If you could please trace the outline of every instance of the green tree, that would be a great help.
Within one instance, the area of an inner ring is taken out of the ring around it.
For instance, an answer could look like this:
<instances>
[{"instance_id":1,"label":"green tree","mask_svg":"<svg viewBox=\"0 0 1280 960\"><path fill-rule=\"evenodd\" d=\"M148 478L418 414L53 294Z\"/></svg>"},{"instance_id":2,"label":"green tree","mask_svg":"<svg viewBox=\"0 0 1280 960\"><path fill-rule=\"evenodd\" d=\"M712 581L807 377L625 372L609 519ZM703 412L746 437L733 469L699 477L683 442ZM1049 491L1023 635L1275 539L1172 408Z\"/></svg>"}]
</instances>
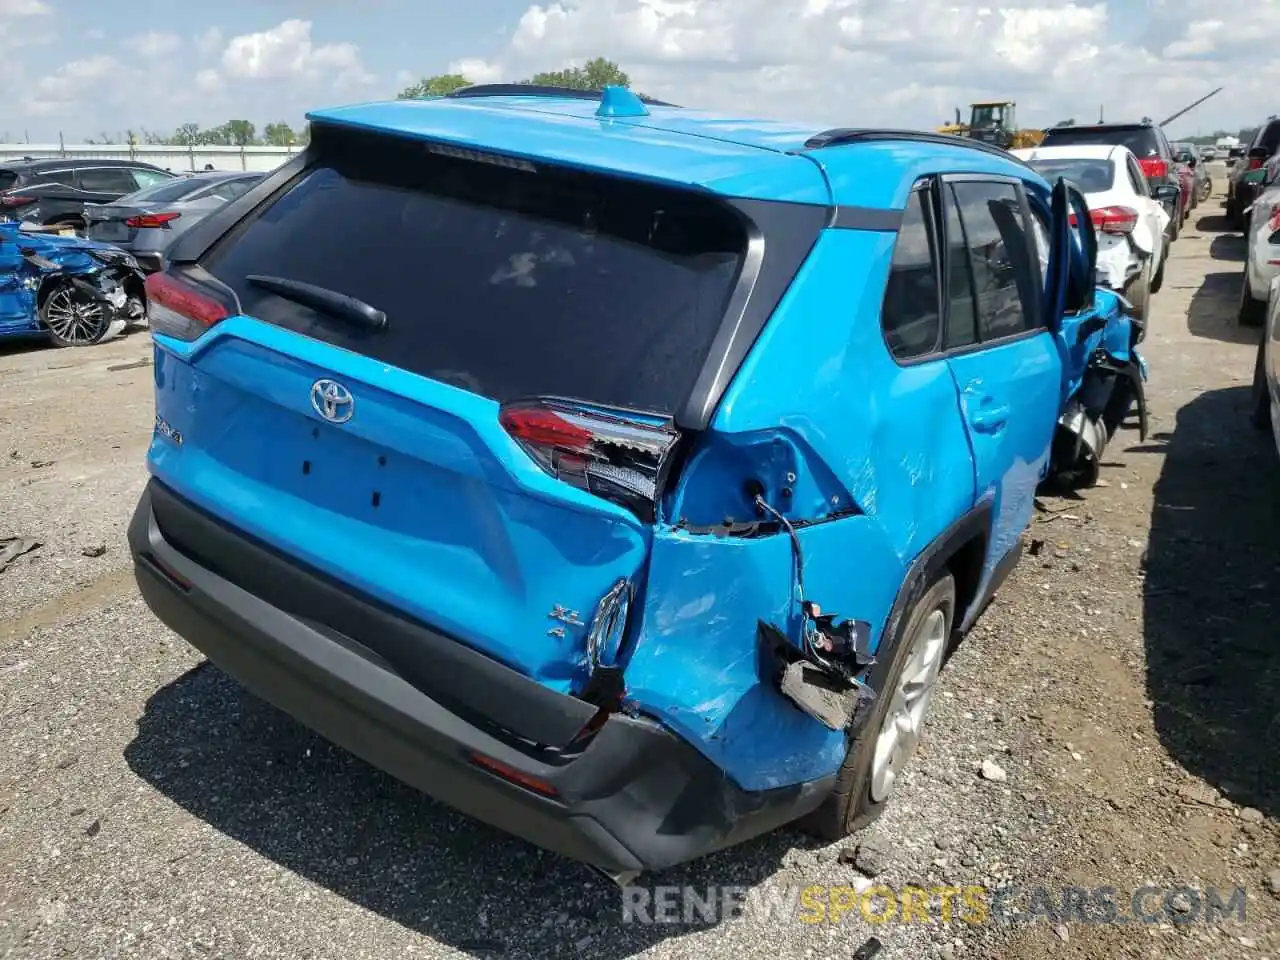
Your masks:
<instances>
[{"instance_id":1,"label":"green tree","mask_svg":"<svg viewBox=\"0 0 1280 960\"><path fill-rule=\"evenodd\" d=\"M607 86L630 87L630 78L616 63L600 57L588 61L581 67L570 67L560 70L537 73L523 82L534 85L558 87L581 90L600 90Z\"/></svg>"},{"instance_id":2,"label":"green tree","mask_svg":"<svg viewBox=\"0 0 1280 960\"><path fill-rule=\"evenodd\" d=\"M397 94L397 99L418 99L443 96L470 85L470 81L465 77L459 74L443 74L423 78L418 82L407 87Z\"/></svg>"},{"instance_id":3,"label":"green tree","mask_svg":"<svg viewBox=\"0 0 1280 960\"><path fill-rule=\"evenodd\" d=\"M280 121L267 124L263 132L263 143L274 146L291 146L297 143L297 137L292 128L288 123Z\"/></svg>"},{"instance_id":4,"label":"green tree","mask_svg":"<svg viewBox=\"0 0 1280 960\"><path fill-rule=\"evenodd\" d=\"M168 139L169 143L174 145L189 146L200 144L202 132L196 123L184 123L178 127Z\"/></svg>"},{"instance_id":5,"label":"green tree","mask_svg":"<svg viewBox=\"0 0 1280 960\"><path fill-rule=\"evenodd\" d=\"M247 120L238 119L228 121L226 125L231 145L241 146L250 145L256 142L255 134L256 132L255 125Z\"/></svg>"}]
</instances>

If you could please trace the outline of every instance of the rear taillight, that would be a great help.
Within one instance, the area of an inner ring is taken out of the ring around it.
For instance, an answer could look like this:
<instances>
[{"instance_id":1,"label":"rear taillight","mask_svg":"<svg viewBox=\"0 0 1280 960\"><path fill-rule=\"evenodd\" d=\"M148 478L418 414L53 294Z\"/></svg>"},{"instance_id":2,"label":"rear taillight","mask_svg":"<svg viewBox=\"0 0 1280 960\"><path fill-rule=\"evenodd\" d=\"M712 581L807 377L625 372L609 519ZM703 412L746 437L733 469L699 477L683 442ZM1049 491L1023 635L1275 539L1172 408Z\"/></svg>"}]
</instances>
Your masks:
<instances>
[{"instance_id":1,"label":"rear taillight","mask_svg":"<svg viewBox=\"0 0 1280 960\"><path fill-rule=\"evenodd\" d=\"M155 273L148 276L145 281L150 326L153 332L185 341L195 340L212 326L231 315L223 303L167 273Z\"/></svg>"},{"instance_id":2,"label":"rear taillight","mask_svg":"<svg viewBox=\"0 0 1280 960\"><path fill-rule=\"evenodd\" d=\"M1137 212L1131 208L1120 206L1109 206L1090 210L1091 222L1096 229L1102 232L1117 234L1127 234L1132 232L1136 226L1138 218ZM1074 227L1078 226L1077 218L1073 213L1070 217L1070 225Z\"/></svg>"},{"instance_id":3,"label":"rear taillight","mask_svg":"<svg viewBox=\"0 0 1280 960\"><path fill-rule=\"evenodd\" d=\"M1147 178L1162 178L1168 176L1169 170L1169 166L1168 162L1160 158L1147 158L1139 161L1144 174Z\"/></svg>"},{"instance_id":4,"label":"rear taillight","mask_svg":"<svg viewBox=\"0 0 1280 960\"><path fill-rule=\"evenodd\" d=\"M139 215L126 219L125 223L128 228L163 228L173 221L181 217L181 212L164 212Z\"/></svg>"},{"instance_id":5,"label":"rear taillight","mask_svg":"<svg viewBox=\"0 0 1280 960\"><path fill-rule=\"evenodd\" d=\"M13 195L8 195L0 196L0 207L11 208L21 207L35 203L37 199L27 196Z\"/></svg>"},{"instance_id":6,"label":"rear taillight","mask_svg":"<svg viewBox=\"0 0 1280 960\"><path fill-rule=\"evenodd\" d=\"M666 468L679 436L670 425L623 412L603 410L587 405L557 400L538 400L504 404L498 417L502 426L547 473L590 493L626 507L646 522L654 520Z\"/></svg>"}]
</instances>

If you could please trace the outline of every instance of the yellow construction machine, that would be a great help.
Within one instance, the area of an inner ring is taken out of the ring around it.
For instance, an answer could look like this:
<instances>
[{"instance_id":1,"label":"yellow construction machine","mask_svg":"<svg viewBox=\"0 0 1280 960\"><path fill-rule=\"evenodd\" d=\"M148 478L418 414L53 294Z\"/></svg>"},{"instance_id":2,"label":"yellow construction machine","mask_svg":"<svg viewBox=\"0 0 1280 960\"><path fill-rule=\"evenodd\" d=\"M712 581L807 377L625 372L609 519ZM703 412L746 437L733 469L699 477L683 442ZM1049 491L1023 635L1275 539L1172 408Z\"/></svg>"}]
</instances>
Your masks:
<instances>
[{"instance_id":1,"label":"yellow construction machine","mask_svg":"<svg viewBox=\"0 0 1280 960\"><path fill-rule=\"evenodd\" d=\"M975 139L1007 149L1012 149L1036 146L1043 140L1044 132L1040 130L1018 128L1016 122L1016 104L1013 100L974 102L970 107L970 118L968 123L962 122L960 110L956 109L955 122L938 128L939 132Z\"/></svg>"}]
</instances>

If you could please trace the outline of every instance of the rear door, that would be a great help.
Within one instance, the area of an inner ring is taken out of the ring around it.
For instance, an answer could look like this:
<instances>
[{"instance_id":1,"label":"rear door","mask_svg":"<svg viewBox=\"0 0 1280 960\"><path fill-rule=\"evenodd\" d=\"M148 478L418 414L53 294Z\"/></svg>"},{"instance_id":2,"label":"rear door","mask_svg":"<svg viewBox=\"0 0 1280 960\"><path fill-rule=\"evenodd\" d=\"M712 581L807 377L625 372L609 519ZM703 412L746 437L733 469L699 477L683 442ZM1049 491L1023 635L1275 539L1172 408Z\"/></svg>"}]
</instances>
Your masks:
<instances>
[{"instance_id":1,"label":"rear door","mask_svg":"<svg viewBox=\"0 0 1280 960\"><path fill-rule=\"evenodd\" d=\"M1012 548L1030 520L1036 488L1043 473L1059 411L1062 365L1056 344L1045 320L1059 298L1059 284L1052 282L1057 263L1049 263L1049 291L1045 297L1022 186L1016 179L965 177L948 178L945 200L950 306L946 335L949 360L970 438L978 499L992 503L993 527L986 572Z\"/></svg>"},{"instance_id":2,"label":"rear door","mask_svg":"<svg viewBox=\"0 0 1280 960\"><path fill-rule=\"evenodd\" d=\"M313 144L311 166L205 253L196 268L178 266L148 287L194 283L236 314L187 342L162 331L177 320L153 293L151 326L161 349L181 362L158 361L157 414L183 435L182 444L153 443L151 469L169 487L287 555L565 692L578 687L587 672L586 634L598 602L621 581L637 584L646 566L660 465L670 447L672 416L689 395L719 329L749 241L737 213L709 196L450 148L435 153L421 143L362 133L357 144L332 131L326 144ZM364 306L333 307L334 293L358 299ZM297 293L298 282L323 291L320 301Z\"/></svg>"}]
</instances>

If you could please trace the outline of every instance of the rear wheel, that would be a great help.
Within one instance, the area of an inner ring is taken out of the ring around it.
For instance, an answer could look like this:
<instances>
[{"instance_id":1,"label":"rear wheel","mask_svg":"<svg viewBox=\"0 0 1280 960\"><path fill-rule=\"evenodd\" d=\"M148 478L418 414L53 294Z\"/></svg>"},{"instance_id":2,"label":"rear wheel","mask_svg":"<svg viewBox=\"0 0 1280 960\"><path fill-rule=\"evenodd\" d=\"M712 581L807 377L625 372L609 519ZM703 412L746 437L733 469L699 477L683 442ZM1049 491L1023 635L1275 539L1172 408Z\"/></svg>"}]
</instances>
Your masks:
<instances>
[{"instance_id":1,"label":"rear wheel","mask_svg":"<svg viewBox=\"0 0 1280 960\"><path fill-rule=\"evenodd\" d=\"M1265 332L1259 343L1252 386L1250 421L1253 426L1260 430L1269 430L1271 426L1271 411L1270 394L1265 375L1265 353L1266 337Z\"/></svg>"},{"instance_id":2,"label":"rear wheel","mask_svg":"<svg viewBox=\"0 0 1280 960\"><path fill-rule=\"evenodd\" d=\"M1168 256L1168 249L1166 245L1162 251L1161 259L1157 269L1151 280L1149 288L1149 292L1153 294L1159 292L1163 284L1165 275L1165 268Z\"/></svg>"},{"instance_id":3,"label":"rear wheel","mask_svg":"<svg viewBox=\"0 0 1280 960\"><path fill-rule=\"evenodd\" d=\"M1259 327L1265 322L1266 302L1255 299L1251 293L1247 273L1242 279L1241 294L1238 315L1238 321L1242 326L1251 327Z\"/></svg>"},{"instance_id":4,"label":"rear wheel","mask_svg":"<svg viewBox=\"0 0 1280 960\"><path fill-rule=\"evenodd\" d=\"M905 624L890 653L891 662L872 711L848 751L831 796L802 823L806 830L826 840L839 840L877 818L883 811L908 761L914 755L936 683L948 652L956 605L955 585L951 574L945 570L936 575L905 615Z\"/></svg>"},{"instance_id":5,"label":"rear wheel","mask_svg":"<svg viewBox=\"0 0 1280 960\"><path fill-rule=\"evenodd\" d=\"M40 309L40 318L49 333L51 340L60 347L85 346L96 344L105 336L110 326L110 317L106 306L78 289L71 283L61 283L45 297Z\"/></svg>"}]
</instances>

